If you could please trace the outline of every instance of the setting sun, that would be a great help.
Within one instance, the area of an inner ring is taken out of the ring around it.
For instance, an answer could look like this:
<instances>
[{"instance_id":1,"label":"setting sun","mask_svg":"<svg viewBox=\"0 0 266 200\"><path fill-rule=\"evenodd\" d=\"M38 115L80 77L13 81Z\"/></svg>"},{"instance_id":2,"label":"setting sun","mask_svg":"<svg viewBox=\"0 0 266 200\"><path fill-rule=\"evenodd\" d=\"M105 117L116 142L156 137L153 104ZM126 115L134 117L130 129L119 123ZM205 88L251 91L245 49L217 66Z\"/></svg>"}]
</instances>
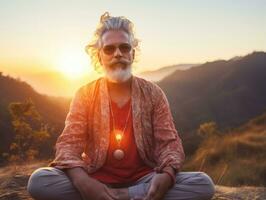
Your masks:
<instances>
[{"instance_id":1,"label":"setting sun","mask_svg":"<svg viewBox=\"0 0 266 200\"><path fill-rule=\"evenodd\" d=\"M78 53L74 51L66 51L60 55L58 60L57 63L57 69L68 78L74 79L82 77L92 71L92 68L90 67L89 60L87 56L82 54L83 53Z\"/></svg>"}]
</instances>

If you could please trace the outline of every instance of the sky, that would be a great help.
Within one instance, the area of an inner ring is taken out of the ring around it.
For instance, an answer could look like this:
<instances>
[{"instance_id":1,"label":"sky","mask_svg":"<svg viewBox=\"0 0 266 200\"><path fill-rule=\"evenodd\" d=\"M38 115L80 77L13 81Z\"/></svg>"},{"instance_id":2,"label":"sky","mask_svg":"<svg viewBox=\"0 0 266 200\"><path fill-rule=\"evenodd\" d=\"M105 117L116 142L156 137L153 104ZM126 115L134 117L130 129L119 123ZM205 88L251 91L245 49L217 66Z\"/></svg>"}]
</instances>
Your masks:
<instances>
[{"instance_id":1,"label":"sky","mask_svg":"<svg viewBox=\"0 0 266 200\"><path fill-rule=\"evenodd\" d=\"M221 1L215 0L162 0L144 1L137 0L133 1L109 0L29 0L0 0L0 71L26 80L45 93L54 94L67 80L69 84L74 83L67 88L74 87L65 94L71 95L76 87L95 75L89 56L84 52L84 47L90 40L102 14L107 11L113 16L125 16L135 24L136 35L140 40L140 51L135 65L137 71L154 70L168 65L187 63L202 63L219 59L229 59L235 56L243 56L254 51L266 51L266 0L225 0ZM53 86L57 89L51 92ZM64 88L60 94L64 95Z\"/></svg>"}]
</instances>

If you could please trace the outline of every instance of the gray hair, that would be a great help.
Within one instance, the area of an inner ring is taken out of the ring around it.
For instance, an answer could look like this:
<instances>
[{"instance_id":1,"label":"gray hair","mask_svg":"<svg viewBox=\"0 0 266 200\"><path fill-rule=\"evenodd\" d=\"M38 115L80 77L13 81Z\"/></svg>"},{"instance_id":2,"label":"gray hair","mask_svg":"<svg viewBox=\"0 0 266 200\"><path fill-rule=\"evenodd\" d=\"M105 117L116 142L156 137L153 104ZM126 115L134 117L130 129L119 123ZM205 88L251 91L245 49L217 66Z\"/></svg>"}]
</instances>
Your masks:
<instances>
[{"instance_id":1,"label":"gray hair","mask_svg":"<svg viewBox=\"0 0 266 200\"><path fill-rule=\"evenodd\" d=\"M126 32L129 36L131 44L134 49L139 50L139 41L136 37L135 39L134 29L134 25L131 21L124 17L123 16L115 17L110 16L108 12L106 12L101 16L100 21L94 33L94 35L90 43L85 47L85 51L90 55L92 64L97 71L100 69L101 65L99 61L99 59L98 54L102 44L101 41L102 35L106 32L110 30L122 30Z\"/></svg>"}]
</instances>

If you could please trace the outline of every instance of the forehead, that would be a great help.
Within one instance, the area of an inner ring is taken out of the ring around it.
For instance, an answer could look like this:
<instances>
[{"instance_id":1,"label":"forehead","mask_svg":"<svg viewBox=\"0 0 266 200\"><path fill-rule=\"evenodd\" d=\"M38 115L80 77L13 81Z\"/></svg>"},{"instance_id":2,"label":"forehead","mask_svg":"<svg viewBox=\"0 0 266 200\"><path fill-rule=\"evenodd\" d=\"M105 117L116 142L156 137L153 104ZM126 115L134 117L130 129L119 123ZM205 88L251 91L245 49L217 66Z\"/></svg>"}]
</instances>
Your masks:
<instances>
[{"instance_id":1,"label":"forehead","mask_svg":"<svg viewBox=\"0 0 266 200\"><path fill-rule=\"evenodd\" d=\"M125 31L121 30L110 30L106 32L105 32L102 36L101 42L102 40L102 46L114 44L129 43L130 45L130 38L129 36Z\"/></svg>"}]
</instances>

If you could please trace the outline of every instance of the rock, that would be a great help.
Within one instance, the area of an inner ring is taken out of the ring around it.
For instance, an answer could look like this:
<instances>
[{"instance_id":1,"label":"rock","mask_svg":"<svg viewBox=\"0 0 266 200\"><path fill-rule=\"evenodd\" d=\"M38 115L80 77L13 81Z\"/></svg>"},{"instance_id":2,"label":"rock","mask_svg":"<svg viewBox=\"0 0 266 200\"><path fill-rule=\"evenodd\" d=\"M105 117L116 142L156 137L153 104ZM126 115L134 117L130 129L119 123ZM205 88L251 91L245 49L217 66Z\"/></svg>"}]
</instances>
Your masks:
<instances>
[{"instance_id":1,"label":"rock","mask_svg":"<svg viewBox=\"0 0 266 200\"><path fill-rule=\"evenodd\" d=\"M18 174L13 177L14 183L15 181L18 186L23 186L27 185L28 180L30 176L28 175L24 175Z\"/></svg>"}]
</instances>

